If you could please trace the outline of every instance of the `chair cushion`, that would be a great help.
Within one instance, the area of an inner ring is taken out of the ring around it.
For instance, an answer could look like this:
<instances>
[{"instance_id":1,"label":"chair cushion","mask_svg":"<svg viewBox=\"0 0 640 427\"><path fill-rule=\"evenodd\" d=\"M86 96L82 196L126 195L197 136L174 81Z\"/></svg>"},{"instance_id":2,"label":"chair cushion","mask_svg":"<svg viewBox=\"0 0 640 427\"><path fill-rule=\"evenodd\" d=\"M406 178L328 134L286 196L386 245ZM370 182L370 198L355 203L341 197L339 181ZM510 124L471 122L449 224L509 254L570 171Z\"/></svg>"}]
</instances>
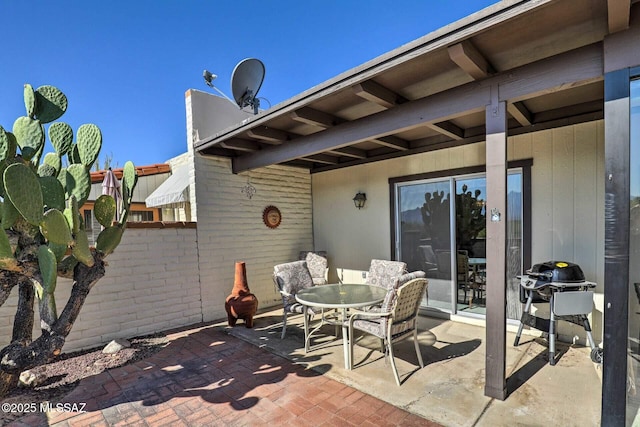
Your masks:
<instances>
[{"instance_id":1,"label":"chair cushion","mask_svg":"<svg viewBox=\"0 0 640 427\"><path fill-rule=\"evenodd\" d=\"M398 261L395 261L372 259L366 280L367 284L383 287L388 289L392 288L395 283L395 280L405 272L406 268L406 263Z\"/></svg>"},{"instance_id":2,"label":"chair cushion","mask_svg":"<svg viewBox=\"0 0 640 427\"><path fill-rule=\"evenodd\" d=\"M274 277L280 290L292 295L296 294L299 290L313 286L313 281L307 266L306 261L296 261L274 266Z\"/></svg>"},{"instance_id":3,"label":"chair cushion","mask_svg":"<svg viewBox=\"0 0 640 427\"><path fill-rule=\"evenodd\" d=\"M386 337L387 318L378 318L376 319L362 319L354 320L353 325L354 328L368 333L382 339ZM417 318L410 319L412 320L392 325L391 330L392 340L414 329Z\"/></svg>"},{"instance_id":4,"label":"chair cushion","mask_svg":"<svg viewBox=\"0 0 640 427\"><path fill-rule=\"evenodd\" d=\"M316 253L312 252L308 252L305 259L311 276L316 284L326 284L325 276L327 268L328 263L327 258Z\"/></svg>"}]
</instances>

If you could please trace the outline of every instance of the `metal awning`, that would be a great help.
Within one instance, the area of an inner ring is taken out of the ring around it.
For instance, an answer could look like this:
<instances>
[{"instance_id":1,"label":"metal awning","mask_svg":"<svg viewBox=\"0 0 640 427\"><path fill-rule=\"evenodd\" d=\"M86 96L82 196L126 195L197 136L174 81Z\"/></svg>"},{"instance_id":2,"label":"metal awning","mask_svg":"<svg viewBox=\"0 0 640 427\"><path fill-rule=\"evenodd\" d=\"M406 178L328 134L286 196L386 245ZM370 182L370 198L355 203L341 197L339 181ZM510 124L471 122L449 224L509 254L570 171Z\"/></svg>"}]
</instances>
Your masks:
<instances>
[{"instance_id":1,"label":"metal awning","mask_svg":"<svg viewBox=\"0 0 640 427\"><path fill-rule=\"evenodd\" d=\"M174 168L172 175L165 181L150 195L145 199L146 207L159 207L182 203L188 202L189 200L188 190L189 182L189 168L187 164Z\"/></svg>"}]
</instances>

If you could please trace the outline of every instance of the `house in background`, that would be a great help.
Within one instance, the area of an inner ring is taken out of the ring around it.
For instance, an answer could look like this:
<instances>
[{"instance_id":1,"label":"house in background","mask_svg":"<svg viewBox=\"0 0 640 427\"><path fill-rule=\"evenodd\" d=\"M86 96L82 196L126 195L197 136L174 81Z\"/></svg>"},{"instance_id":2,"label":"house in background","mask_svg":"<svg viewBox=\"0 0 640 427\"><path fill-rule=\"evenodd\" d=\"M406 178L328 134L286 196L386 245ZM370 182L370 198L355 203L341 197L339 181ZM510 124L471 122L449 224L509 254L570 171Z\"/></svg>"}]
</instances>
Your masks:
<instances>
[{"instance_id":1,"label":"house in background","mask_svg":"<svg viewBox=\"0 0 640 427\"><path fill-rule=\"evenodd\" d=\"M134 192L128 222L146 222L177 221L190 222L190 205L188 195L188 166L184 161L184 156L178 156L167 163L142 166L136 166L139 179ZM93 215L94 202L103 192L102 182L103 183L106 171L91 171L92 188L88 199L80 209L87 227L89 241L93 244L102 228ZM122 168L112 169L118 181L122 179Z\"/></svg>"}]
</instances>

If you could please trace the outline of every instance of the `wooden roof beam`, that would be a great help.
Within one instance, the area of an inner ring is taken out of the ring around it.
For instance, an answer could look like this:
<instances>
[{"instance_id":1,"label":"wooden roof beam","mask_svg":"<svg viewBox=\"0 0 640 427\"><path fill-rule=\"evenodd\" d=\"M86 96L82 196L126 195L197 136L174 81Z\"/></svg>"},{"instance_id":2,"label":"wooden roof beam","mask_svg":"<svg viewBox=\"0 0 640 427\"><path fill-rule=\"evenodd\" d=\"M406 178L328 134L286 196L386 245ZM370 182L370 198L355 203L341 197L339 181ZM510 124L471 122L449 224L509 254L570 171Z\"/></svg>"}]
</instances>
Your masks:
<instances>
[{"instance_id":1,"label":"wooden roof beam","mask_svg":"<svg viewBox=\"0 0 640 427\"><path fill-rule=\"evenodd\" d=\"M260 140L266 143L271 144L278 145L286 141L291 139L289 134L287 132L277 129L271 128L264 126L253 128L248 130L247 133L250 137Z\"/></svg>"},{"instance_id":2,"label":"wooden roof beam","mask_svg":"<svg viewBox=\"0 0 640 427\"><path fill-rule=\"evenodd\" d=\"M319 163L331 165L335 165L339 164L338 158L329 155L321 154L316 154L318 155L314 155L300 158L300 160L309 161L316 163Z\"/></svg>"},{"instance_id":3,"label":"wooden roof beam","mask_svg":"<svg viewBox=\"0 0 640 427\"><path fill-rule=\"evenodd\" d=\"M223 148L235 150L239 151L250 152L258 151L260 149L260 145L253 141L245 140L238 138L232 138L227 140L223 141L219 144Z\"/></svg>"},{"instance_id":4,"label":"wooden roof beam","mask_svg":"<svg viewBox=\"0 0 640 427\"><path fill-rule=\"evenodd\" d=\"M430 123L426 125L428 127L442 134L447 136L451 139L460 140L464 138L464 130L456 125L450 121L445 121L437 123Z\"/></svg>"},{"instance_id":5,"label":"wooden roof beam","mask_svg":"<svg viewBox=\"0 0 640 427\"><path fill-rule=\"evenodd\" d=\"M408 142L400 138L393 136L385 136L371 139L371 141L383 146L391 148L402 151L408 150L410 148Z\"/></svg>"},{"instance_id":6,"label":"wooden roof beam","mask_svg":"<svg viewBox=\"0 0 640 427\"><path fill-rule=\"evenodd\" d=\"M335 116L309 107L303 107L290 113L291 118L295 121L313 126L324 128L324 129L332 127L342 122L342 120Z\"/></svg>"},{"instance_id":7,"label":"wooden roof beam","mask_svg":"<svg viewBox=\"0 0 640 427\"><path fill-rule=\"evenodd\" d=\"M532 115L531 113L522 102L517 102L513 103L507 103L507 109L508 113L522 126L530 126L533 122Z\"/></svg>"},{"instance_id":8,"label":"wooden roof beam","mask_svg":"<svg viewBox=\"0 0 640 427\"><path fill-rule=\"evenodd\" d=\"M351 147L343 147L336 149L327 151L327 153L332 154L339 156L343 156L350 157L358 159L363 159L367 158L366 151L359 149Z\"/></svg>"},{"instance_id":9,"label":"wooden roof beam","mask_svg":"<svg viewBox=\"0 0 640 427\"><path fill-rule=\"evenodd\" d=\"M451 60L474 79L477 80L483 79L495 73L494 69L484 56L468 39L462 42L448 47L448 53Z\"/></svg>"},{"instance_id":10,"label":"wooden roof beam","mask_svg":"<svg viewBox=\"0 0 640 427\"><path fill-rule=\"evenodd\" d=\"M609 33L612 34L629 28L631 0L607 0L608 18L608 23Z\"/></svg>"},{"instance_id":11,"label":"wooden roof beam","mask_svg":"<svg viewBox=\"0 0 640 427\"><path fill-rule=\"evenodd\" d=\"M371 102L373 102L385 108L389 108L402 103L407 102L407 99L393 91L379 84L372 80L368 80L355 85L352 88L356 95Z\"/></svg>"}]
</instances>

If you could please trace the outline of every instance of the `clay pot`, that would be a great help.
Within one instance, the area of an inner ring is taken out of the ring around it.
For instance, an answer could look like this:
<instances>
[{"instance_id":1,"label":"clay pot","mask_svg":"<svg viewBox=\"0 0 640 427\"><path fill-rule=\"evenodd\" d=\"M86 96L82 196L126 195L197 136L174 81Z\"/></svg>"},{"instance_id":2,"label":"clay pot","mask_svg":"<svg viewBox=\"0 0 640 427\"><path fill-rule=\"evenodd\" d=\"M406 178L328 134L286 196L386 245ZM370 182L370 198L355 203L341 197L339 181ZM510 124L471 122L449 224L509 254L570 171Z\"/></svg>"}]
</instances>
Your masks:
<instances>
[{"instance_id":1,"label":"clay pot","mask_svg":"<svg viewBox=\"0 0 640 427\"><path fill-rule=\"evenodd\" d=\"M257 311L258 301L254 294L251 293L247 283L245 262L235 262L235 269L234 284L231 294L225 299L225 309L227 313L229 326L235 326L238 319L243 319L247 328L253 327L253 317Z\"/></svg>"}]
</instances>

